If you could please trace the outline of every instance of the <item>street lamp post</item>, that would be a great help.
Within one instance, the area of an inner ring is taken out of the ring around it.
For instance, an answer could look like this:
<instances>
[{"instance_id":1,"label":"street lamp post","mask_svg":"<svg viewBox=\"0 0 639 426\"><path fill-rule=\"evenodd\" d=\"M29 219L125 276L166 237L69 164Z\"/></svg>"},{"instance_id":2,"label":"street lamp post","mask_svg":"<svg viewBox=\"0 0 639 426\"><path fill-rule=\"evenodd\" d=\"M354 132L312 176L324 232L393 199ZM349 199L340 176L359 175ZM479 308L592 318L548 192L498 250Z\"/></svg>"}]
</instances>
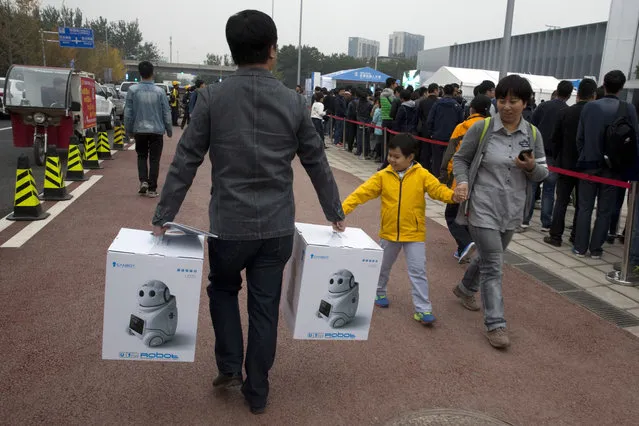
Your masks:
<instances>
[{"instance_id":1,"label":"street lamp post","mask_svg":"<svg viewBox=\"0 0 639 426\"><path fill-rule=\"evenodd\" d=\"M501 55L501 59L499 79L501 79L507 76L508 70L510 63L510 52L511 38L513 19L514 6L515 0L507 0L507 5L505 23L504 34L502 42Z\"/></svg>"},{"instance_id":2,"label":"street lamp post","mask_svg":"<svg viewBox=\"0 0 639 426\"><path fill-rule=\"evenodd\" d=\"M297 79L298 84L302 85L301 84L301 68L302 46L302 29L303 7L303 0L300 0L300 13L299 30L298 53Z\"/></svg>"}]
</instances>

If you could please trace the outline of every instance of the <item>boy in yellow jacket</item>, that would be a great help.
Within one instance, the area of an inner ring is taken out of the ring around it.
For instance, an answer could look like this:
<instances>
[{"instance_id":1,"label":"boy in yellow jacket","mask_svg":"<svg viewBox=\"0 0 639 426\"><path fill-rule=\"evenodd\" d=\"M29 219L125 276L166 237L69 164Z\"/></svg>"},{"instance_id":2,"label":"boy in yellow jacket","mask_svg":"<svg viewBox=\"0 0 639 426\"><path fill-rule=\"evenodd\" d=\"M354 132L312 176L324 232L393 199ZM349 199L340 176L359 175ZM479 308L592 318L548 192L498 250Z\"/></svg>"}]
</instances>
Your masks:
<instances>
[{"instance_id":1,"label":"boy in yellow jacket","mask_svg":"<svg viewBox=\"0 0 639 426\"><path fill-rule=\"evenodd\" d=\"M471 101L470 108L471 115L463 122L456 127L452 135L445 153L443 157L440 175L440 181L447 184L452 189L456 189L456 184L453 173L453 163L452 159L454 155L459 149L462 143L464 136L468 130L475 122L486 119L490 114L491 99L484 95L478 95ZM459 204L450 204L446 206L445 217L449 231L457 243L458 247L453 256L457 259L460 264L469 261L475 250L475 244L472 240L467 226L458 224L455 220L457 216Z\"/></svg>"},{"instance_id":2,"label":"boy in yellow jacket","mask_svg":"<svg viewBox=\"0 0 639 426\"><path fill-rule=\"evenodd\" d=\"M379 171L348 196L343 203L343 209L346 215L350 214L356 207L368 201L381 196L381 215L380 244L384 251L375 304L380 307L389 307L389 302L386 295L390 271L400 251L404 249L408 267L408 272L413 288L412 294L415 307L414 319L425 325L430 325L435 321L430 300L425 269L425 192L434 199L449 203L458 203L464 200L461 196L440 182L418 163L414 162L418 142L410 134L401 134L394 137L388 146L388 156L389 166Z\"/></svg>"}]
</instances>

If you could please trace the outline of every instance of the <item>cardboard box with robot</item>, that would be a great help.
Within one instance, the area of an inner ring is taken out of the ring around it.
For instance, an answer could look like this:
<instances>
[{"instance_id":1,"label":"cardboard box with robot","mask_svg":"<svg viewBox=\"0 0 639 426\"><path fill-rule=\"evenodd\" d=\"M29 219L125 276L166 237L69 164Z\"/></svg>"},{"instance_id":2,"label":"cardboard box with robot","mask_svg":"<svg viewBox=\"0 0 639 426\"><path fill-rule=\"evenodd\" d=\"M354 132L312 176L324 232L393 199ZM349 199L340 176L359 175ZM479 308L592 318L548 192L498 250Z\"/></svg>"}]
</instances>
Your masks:
<instances>
[{"instance_id":1,"label":"cardboard box with robot","mask_svg":"<svg viewBox=\"0 0 639 426\"><path fill-rule=\"evenodd\" d=\"M344 233L336 233L328 226L297 223L293 252L285 270L282 306L285 318L296 339L335 340L367 340L382 259L383 251L362 229L348 227Z\"/></svg>"},{"instance_id":2,"label":"cardboard box with robot","mask_svg":"<svg viewBox=\"0 0 639 426\"><path fill-rule=\"evenodd\" d=\"M168 233L162 238L154 237L151 232L122 228L110 247L107 253L102 359L194 362L204 253L204 239L202 235L182 231L177 234Z\"/></svg>"}]
</instances>

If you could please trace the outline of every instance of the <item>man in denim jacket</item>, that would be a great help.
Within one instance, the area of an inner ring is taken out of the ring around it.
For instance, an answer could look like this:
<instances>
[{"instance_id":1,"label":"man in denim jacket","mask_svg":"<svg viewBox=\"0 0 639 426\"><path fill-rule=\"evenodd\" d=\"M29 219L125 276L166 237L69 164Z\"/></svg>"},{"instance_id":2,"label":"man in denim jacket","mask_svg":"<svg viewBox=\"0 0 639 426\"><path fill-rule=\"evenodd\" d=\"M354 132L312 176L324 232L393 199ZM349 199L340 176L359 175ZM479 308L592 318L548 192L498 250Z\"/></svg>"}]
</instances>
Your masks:
<instances>
[{"instance_id":1,"label":"man in denim jacket","mask_svg":"<svg viewBox=\"0 0 639 426\"><path fill-rule=\"evenodd\" d=\"M254 415L264 412L269 390L268 373L274 362L277 338L278 316L284 266L292 253L295 215L292 160L298 156L313 184L326 218L336 231L344 231L344 216L337 186L325 155L323 143L311 121L303 96L286 88L271 74L277 53L277 29L272 19L261 11L247 10L232 16L227 22L226 35L233 59L240 69L221 83L200 90L190 124L179 143L162 192L162 196L153 219L154 233L160 236L164 231L163 225L174 219L207 152L211 161L213 186L209 210L211 233L217 237L209 239L210 283L207 290L210 300L210 311L215 334L215 352L219 376L212 382L215 387L242 386L242 392ZM244 349L238 298L242 283L241 270L246 270L248 297L249 330L245 364L246 380L242 380Z\"/></svg>"},{"instance_id":2,"label":"man in denim jacket","mask_svg":"<svg viewBox=\"0 0 639 426\"><path fill-rule=\"evenodd\" d=\"M127 93L124 116L125 127L128 134L134 135L136 143L136 150L138 157L138 172L140 183L139 194L157 198L157 184L160 160L163 148L163 135L166 130L168 137L172 137L172 129L171 112L165 92L154 84L153 71L153 65L147 61L143 61L138 66L142 82L131 87Z\"/></svg>"}]
</instances>

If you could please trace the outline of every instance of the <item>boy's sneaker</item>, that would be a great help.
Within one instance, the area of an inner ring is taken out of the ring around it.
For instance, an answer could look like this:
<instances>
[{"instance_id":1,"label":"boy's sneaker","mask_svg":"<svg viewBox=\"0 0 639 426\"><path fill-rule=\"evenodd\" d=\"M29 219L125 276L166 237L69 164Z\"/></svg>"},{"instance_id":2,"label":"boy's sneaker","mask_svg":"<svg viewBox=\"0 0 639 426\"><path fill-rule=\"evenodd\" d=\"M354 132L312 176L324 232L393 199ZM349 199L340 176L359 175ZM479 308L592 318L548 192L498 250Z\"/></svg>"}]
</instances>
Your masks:
<instances>
[{"instance_id":1,"label":"boy's sneaker","mask_svg":"<svg viewBox=\"0 0 639 426\"><path fill-rule=\"evenodd\" d=\"M387 295L377 295L375 299L375 305L379 307L385 308L389 307L389 301L386 296Z\"/></svg>"},{"instance_id":2,"label":"boy's sneaker","mask_svg":"<svg viewBox=\"0 0 639 426\"><path fill-rule=\"evenodd\" d=\"M454 295L459 299L463 307L471 311L479 311L480 307L476 300L474 296L468 296L463 293L459 290L458 286L455 286L453 290Z\"/></svg>"},{"instance_id":3,"label":"boy's sneaker","mask_svg":"<svg viewBox=\"0 0 639 426\"><path fill-rule=\"evenodd\" d=\"M476 249L475 243L471 242L466 247L459 256L458 261L460 264L464 263L470 259L474 253Z\"/></svg>"},{"instance_id":4,"label":"boy's sneaker","mask_svg":"<svg viewBox=\"0 0 639 426\"><path fill-rule=\"evenodd\" d=\"M417 321L424 325L431 325L435 322L435 318L431 312L416 312L413 318Z\"/></svg>"},{"instance_id":5,"label":"boy's sneaker","mask_svg":"<svg viewBox=\"0 0 639 426\"><path fill-rule=\"evenodd\" d=\"M138 194L143 195L147 194L149 186L148 182L142 182L139 189Z\"/></svg>"}]
</instances>

